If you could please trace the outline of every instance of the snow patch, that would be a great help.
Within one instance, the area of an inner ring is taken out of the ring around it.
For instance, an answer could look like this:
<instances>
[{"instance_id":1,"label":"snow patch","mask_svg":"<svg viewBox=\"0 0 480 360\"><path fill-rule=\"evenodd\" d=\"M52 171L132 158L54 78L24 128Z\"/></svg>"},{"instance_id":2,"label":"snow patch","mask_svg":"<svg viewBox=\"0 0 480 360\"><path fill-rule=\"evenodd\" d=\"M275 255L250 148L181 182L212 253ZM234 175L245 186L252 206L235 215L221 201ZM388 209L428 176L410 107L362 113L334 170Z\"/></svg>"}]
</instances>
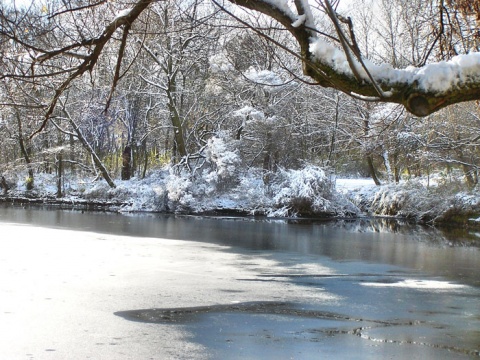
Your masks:
<instances>
[{"instance_id":1,"label":"snow patch","mask_svg":"<svg viewBox=\"0 0 480 360\"><path fill-rule=\"evenodd\" d=\"M288 4L288 0L265 0L265 2L280 10L281 11L290 18L292 19L292 22L296 19L296 15L293 13Z\"/></svg>"},{"instance_id":2,"label":"snow patch","mask_svg":"<svg viewBox=\"0 0 480 360\"><path fill-rule=\"evenodd\" d=\"M363 286L372 287L386 287L405 288L425 290L454 290L463 289L467 287L466 285L450 283L445 281L424 280L410 279L405 280L393 283L383 283L371 282L359 283Z\"/></svg>"},{"instance_id":3,"label":"snow patch","mask_svg":"<svg viewBox=\"0 0 480 360\"><path fill-rule=\"evenodd\" d=\"M226 54L222 52L222 53L217 54L210 57L209 60L210 66L210 70L214 73L220 73L232 71L234 70L234 67L228 59Z\"/></svg>"},{"instance_id":4,"label":"snow patch","mask_svg":"<svg viewBox=\"0 0 480 360\"><path fill-rule=\"evenodd\" d=\"M132 10L132 8L128 8L123 10L119 12L118 12L114 19L114 21L118 20L129 15Z\"/></svg>"},{"instance_id":5,"label":"snow patch","mask_svg":"<svg viewBox=\"0 0 480 360\"><path fill-rule=\"evenodd\" d=\"M250 67L244 74L248 79L256 83L263 85L272 86L276 86L283 85L284 83L277 73L267 70L263 70L257 71L254 67Z\"/></svg>"},{"instance_id":6,"label":"snow patch","mask_svg":"<svg viewBox=\"0 0 480 360\"><path fill-rule=\"evenodd\" d=\"M233 112L233 116L234 116L250 120L251 121L263 121L265 120L265 116L264 112L261 111L254 108L250 106L245 106L240 109L236 110L238 111Z\"/></svg>"},{"instance_id":7,"label":"snow patch","mask_svg":"<svg viewBox=\"0 0 480 360\"><path fill-rule=\"evenodd\" d=\"M379 82L388 85L388 84L405 83L409 84L418 83L419 88L425 91L443 93L472 81L476 79L480 78L480 52L473 52L469 54L460 55L453 57L452 60L429 64L419 68L413 67L408 67L404 69L396 69L388 64L383 64L377 65L366 59L363 60L365 65L374 79ZM354 76L344 52L333 45L322 39L313 39L310 45L310 49L316 60L327 65L332 67L336 71L346 75ZM362 68L359 62L355 61L356 68L360 70L360 74L364 80L369 81L368 75Z\"/></svg>"},{"instance_id":8,"label":"snow patch","mask_svg":"<svg viewBox=\"0 0 480 360\"><path fill-rule=\"evenodd\" d=\"M306 14L305 14L298 16L298 17L296 21L292 23L292 26L296 28L304 24L306 20Z\"/></svg>"},{"instance_id":9,"label":"snow patch","mask_svg":"<svg viewBox=\"0 0 480 360\"><path fill-rule=\"evenodd\" d=\"M360 189L364 190L368 188L375 188L376 186L374 182L371 178L359 178L351 179L341 178L337 178L335 181L336 190L342 193L346 193L353 190Z\"/></svg>"}]
</instances>

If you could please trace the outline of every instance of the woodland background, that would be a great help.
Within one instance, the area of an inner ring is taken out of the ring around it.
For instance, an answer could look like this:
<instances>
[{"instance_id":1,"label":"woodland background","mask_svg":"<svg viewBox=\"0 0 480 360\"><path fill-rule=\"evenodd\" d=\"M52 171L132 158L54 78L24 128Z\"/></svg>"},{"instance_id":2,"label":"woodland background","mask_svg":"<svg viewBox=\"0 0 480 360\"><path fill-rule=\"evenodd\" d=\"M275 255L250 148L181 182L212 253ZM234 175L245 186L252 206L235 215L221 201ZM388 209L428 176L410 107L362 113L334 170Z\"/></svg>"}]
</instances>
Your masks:
<instances>
[{"instance_id":1,"label":"woodland background","mask_svg":"<svg viewBox=\"0 0 480 360\"><path fill-rule=\"evenodd\" d=\"M291 35L270 18L251 12L230 10L253 26L240 22L210 1L159 1L152 4L127 30L115 32L92 67L74 82L64 82L70 71L85 54L73 51L47 61L37 49L56 49L75 39L86 39L98 34L130 4L123 2L101 1L99 6L82 0L51 1L15 6L4 1L0 6L0 73L4 73L0 87L0 168L4 197L91 199L114 203L125 211L203 212L225 210L276 216L308 215L351 216L364 211L386 215L401 215L430 222L454 211L477 215L480 154L480 108L478 102L462 102L421 118L410 114L400 105L361 101L336 90L313 85L308 77L303 76L299 60L288 50L297 47ZM333 2L339 14L350 15L356 39L365 59L402 68L445 60L480 49L479 8L478 1L390 0L356 0L345 5ZM344 195L335 188L336 178L370 178L378 185ZM333 37L335 29L325 20L325 33ZM48 104L58 95L56 106L51 109ZM48 123L44 113L51 110Z\"/></svg>"}]
</instances>

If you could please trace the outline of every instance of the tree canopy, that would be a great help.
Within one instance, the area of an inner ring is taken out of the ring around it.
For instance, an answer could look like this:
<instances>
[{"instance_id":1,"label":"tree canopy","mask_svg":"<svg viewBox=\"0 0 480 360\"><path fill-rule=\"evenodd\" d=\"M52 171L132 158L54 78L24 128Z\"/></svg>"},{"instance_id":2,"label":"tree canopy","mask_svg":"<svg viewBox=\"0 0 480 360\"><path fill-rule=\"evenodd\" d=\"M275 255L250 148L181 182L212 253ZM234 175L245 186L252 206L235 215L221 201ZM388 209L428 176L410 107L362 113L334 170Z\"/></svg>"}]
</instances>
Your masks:
<instances>
[{"instance_id":1,"label":"tree canopy","mask_svg":"<svg viewBox=\"0 0 480 360\"><path fill-rule=\"evenodd\" d=\"M249 28L271 43L273 47L289 53L297 58L303 65L303 72L316 85L334 88L358 99L401 104L414 115L425 116L449 105L465 101L480 99L480 54L478 50L478 20L480 16L478 1L416 1L420 7L429 8L429 23L424 25L434 35L429 43L424 45L427 50L422 64L397 68L388 63L376 63L365 57L356 39L355 24L347 14L341 14L337 9L338 1L278 0L211 0L212 5L196 21L205 23L213 12L222 11L236 21L238 25ZM148 15L147 9L162 0L146 0L109 2L105 0L73 0L57 2L52 0L44 2L39 8L33 5L22 7L2 6L0 16L0 31L2 59L0 79L18 81L33 87L47 79L52 92L40 102L28 104L45 108L45 120L39 130L43 129L54 110L62 93L77 79L87 73L92 73L101 56L107 57L115 64L111 81L110 98L123 74L132 66L123 59L130 40L142 43L147 35L143 30L160 25L158 18ZM283 42L270 36L264 22L255 17L257 13L274 20L270 27L280 27L290 33L295 42ZM472 39L468 53L455 43L455 38ZM115 52L106 45L113 42L117 45ZM238 11L243 8L254 13Z\"/></svg>"},{"instance_id":2,"label":"tree canopy","mask_svg":"<svg viewBox=\"0 0 480 360\"><path fill-rule=\"evenodd\" d=\"M8 0L0 3L0 141L5 149L0 154L2 186L6 194L16 178L17 187L35 192L54 179L56 198L68 193L68 183L102 178L120 198L126 181L135 178L161 177L162 186L148 189L152 199L167 196L172 202L168 207L188 207L195 201L230 192L243 201L258 200L252 208L274 201L274 208L285 214L295 208L300 212L325 211L335 196L329 189L333 175L370 176L377 185L441 173L442 182L461 180L468 189L477 187L480 167L479 104L480 94L480 22L479 1L415 0L78 0ZM326 194L325 201L310 201L316 190ZM74 185L69 190L87 195L84 185Z\"/></svg>"}]
</instances>

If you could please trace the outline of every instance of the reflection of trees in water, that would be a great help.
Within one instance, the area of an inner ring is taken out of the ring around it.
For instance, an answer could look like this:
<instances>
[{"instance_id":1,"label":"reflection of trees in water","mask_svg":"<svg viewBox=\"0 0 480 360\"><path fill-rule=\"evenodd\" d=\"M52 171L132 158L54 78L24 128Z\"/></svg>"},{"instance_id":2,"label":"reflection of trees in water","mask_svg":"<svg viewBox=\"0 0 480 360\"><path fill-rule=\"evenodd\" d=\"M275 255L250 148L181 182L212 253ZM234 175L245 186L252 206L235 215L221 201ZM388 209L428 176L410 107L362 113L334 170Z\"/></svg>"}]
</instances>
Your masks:
<instances>
[{"instance_id":1,"label":"reflection of trees in water","mask_svg":"<svg viewBox=\"0 0 480 360\"><path fill-rule=\"evenodd\" d=\"M458 247L456 246L480 247L480 231L474 231L463 228L455 227L450 228L444 227L435 227L415 224L405 219L383 218L363 218L354 220L348 219L336 220L328 222L329 226L349 232L360 233L385 233L405 235L410 239L415 241L441 246ZM323 222L321 221L309 219L296 219L294 220L285 220L289 223L318 224Z\"/></svg>"},{"instance_id":2,"label":"reflection of trees in water","mask_svg":"<svg viewBox=\"0 0 480 360\"><path fill-rule=\"evenodd\" d=\"M390 233L396 233L404 235L408 235L410 239L420 242L446 246L480 246L480 237L476 233L464 228L443 228L414 224L402 219L376 218L359 220L356 224L348 224L348 221L340 221L346 224L339 225L344 229L350 231L354 231Z\"/></svg>"}]
</instances>

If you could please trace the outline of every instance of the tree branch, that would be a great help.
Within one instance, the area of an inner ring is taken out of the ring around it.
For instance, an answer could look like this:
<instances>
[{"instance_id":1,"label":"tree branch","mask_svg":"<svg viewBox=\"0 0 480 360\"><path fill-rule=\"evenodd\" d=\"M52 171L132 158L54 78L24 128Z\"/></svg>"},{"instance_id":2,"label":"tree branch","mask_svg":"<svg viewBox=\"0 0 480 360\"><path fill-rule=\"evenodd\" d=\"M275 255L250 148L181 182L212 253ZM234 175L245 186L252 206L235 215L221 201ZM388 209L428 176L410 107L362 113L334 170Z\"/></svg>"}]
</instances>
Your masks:
<instances>
[{"instance_id":1,"label":"tree branch","mask_svg":"<svg viewBox=\"0 0 480 360\"><path fill-rule=\"evenodd\" d=\"M108 97L104 111L107 112L111 102L114 93L119 80L120 80L120 70L125 50L128 34L131 26L128 23L123 30L122 38L118 53L116 67L114 77L112 83L111 89Z\"/></svg>"},{"instance_id":2,"label":"tree branch","mask_svg":"<svg viewBox=\"0 0 480 360\"><path fill-rule=\"evenodd\" d=\"M353 59L342 50L327 42L312 35L305 24L294 24L296 16L291 9L279 6L268 0L227 0L232 3L248 9L255 10L276 20L281 24L294 36L300 47L300 57L303 63L304 74L309 76L318 81L320 85L327 87L334 87L350 95L354 95L358 98L377 99L381 101L402 104L408 111L417 116L425 116L449 105L465 101L480 99L480 52L457 56L447 62L429 64L421 68L395 69L387 64L376 65L367 61L363 64L351 64ZM327 6L328 1L324 0L324 5ZM380 89L382 96L378 97ZM354 67L358 73L355 75ZM350 62L349 66L344 65Z\"/></svg>"},{"instance_id":3,"label":"tree branch","mask_svg":"<svg viewBox=\"0 0 480 360\"><path fill-rule=\"evenodd\" d=\"M56 90L53 98L48 108L41 126L29 137L31 138L42 131L45 127L55 108L60 97L64 91L68 88L72 81L84 74L87 71L91 71L94 67L105 46L112 37L116 30L122 26L130 26L147 7L157 0L138 0L133 7L127 12L117 17L107 25L102 33L99 37L81 42L83 46L89 45L94 47L92 53L86 57L84 61L78 66L77 70L66 79ZM54 51L50 53L50 57L60 54L59 51ZM70 50L73 45L63 49Z\"/></svg>"}]
</instances>

